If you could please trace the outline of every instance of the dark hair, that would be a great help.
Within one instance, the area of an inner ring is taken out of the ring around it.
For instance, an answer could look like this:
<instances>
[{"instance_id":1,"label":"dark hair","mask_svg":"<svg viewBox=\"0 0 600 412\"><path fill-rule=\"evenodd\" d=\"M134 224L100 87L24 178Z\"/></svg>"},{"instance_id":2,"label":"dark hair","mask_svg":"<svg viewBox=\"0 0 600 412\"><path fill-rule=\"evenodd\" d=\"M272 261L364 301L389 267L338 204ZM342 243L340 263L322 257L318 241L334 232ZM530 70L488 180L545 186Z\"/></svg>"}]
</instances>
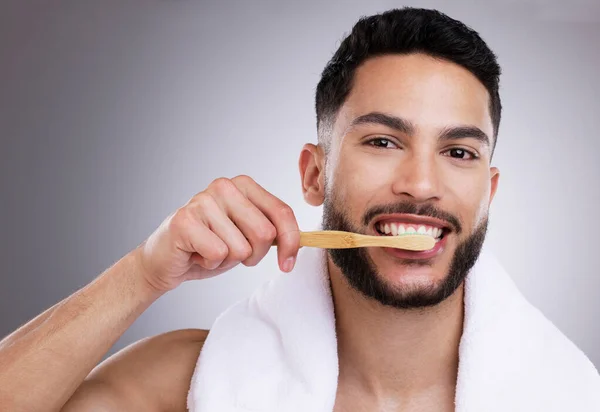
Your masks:
<instances>
[{"instance_id":1,"label":"dark hair","mask_svg":"<svg viewBox=\"0 0 600 412\"><path fill-rule=\"evenodd\" d=\"M351 32L344 40L324 69L316 91L316 103L317 125L320 137L323 133L322 128L332 123L351 90L355 70L369 58L389 54L400 54L421 53L453 62L469 70L488 90L490 97L490 110L494 132L492 154L496 143L501 114L501 103L499 93L499 78L501 70L496 57L479 35L460 21L455 20L436 10L405 7L401 9L393 9L380 14L361 18L354 26Z\"/></svg>"}]
</instances>

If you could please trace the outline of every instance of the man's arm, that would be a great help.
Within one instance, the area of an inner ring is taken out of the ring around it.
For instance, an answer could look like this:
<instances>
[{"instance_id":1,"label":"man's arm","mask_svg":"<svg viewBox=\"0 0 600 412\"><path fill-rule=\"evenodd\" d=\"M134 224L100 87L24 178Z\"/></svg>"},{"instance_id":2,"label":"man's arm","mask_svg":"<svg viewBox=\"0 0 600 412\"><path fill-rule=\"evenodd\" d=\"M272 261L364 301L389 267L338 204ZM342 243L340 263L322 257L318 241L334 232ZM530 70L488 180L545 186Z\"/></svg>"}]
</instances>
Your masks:
<instances>
[{"instance_id":1,"label":"man's arm","mask_svg":"<svg viewBox=\"0 0 600 412\"><path fill-rule=\"evenodd\" d=\"M142 340L129 346L105 361L94 369L60 412L98 412L127 411L166 412L187 411L186 401L192 375L201 349L208 334L206 330L187 329L167 333Z\"/></svg>"},{"instance_id":2,"label":"man's arm","mask_svg":"<svg viewBox=\"0 0 600 412\"><path fill-rule=\"evenodd\" d=\"M66 404L103 356L139 315L160 296L189 280L210 278L225 272L241 263L247 266L256 265L267 254L276 238L280 270L288 272L292 270L300 242L299 229L291 208L261 187L248 176L239 176L232 179L217 179L163 221L148 239L109 268L91 283L48 310L0 342L0 405L11 412L30 411L58 411ZM114 381L89 378L88 388L95 387L95 393L110 393L115 391Z\"/></svg>"},{"instance_id":3,"label":"man's arm","mask_svg":"<svg viewBox=\"0 0 600 412\"><path fill-rule=\"evenodd\" d=\"M8 410L17 411L39 410L39 405L45 405L44 409L51 411L60 410L84 379L116 341L141 313L162 294L143 282L144 277L137 273L140 269L136 256L132 251L103 273L94 281L3 340L0 346L0 404Z\"/></svg>"},{"instance_id":4,"label":"man's arm","mask_svg":"<svg viewBox=\"0 0 600 412\"><path fill-rule=\"evenodd\" d=\"M22 326L12 333L8 335L0 341L0 349L3 347L8 346L10 342L14 342L31 331L36 328L46 320L54 311L58 307L64 303L66 299L60 302L49 308L39 315Z\"/></svg>"}]
</instances>

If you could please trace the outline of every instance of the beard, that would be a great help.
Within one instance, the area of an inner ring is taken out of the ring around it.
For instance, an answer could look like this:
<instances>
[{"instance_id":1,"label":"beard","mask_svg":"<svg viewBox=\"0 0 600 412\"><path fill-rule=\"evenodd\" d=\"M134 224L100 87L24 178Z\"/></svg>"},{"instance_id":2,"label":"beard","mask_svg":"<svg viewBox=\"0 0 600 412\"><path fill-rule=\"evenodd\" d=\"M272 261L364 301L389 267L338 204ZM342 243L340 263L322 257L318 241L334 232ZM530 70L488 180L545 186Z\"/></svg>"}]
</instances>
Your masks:
<instances>
[{"instance_id":1,"label":"beard","mask_svg":"<svg viewBox=\"0 0 600 412\"><path fill-rule=\"evenodd\" d=\"M338 267L350 286L368 299L372 299L384 305L400 309L423 308L437 305L453 294L463 282L479 257L487 231L488 217L486 216L482 223L464 240L458 244L453 256L447 273L443 280L436 285L397 286L391 285L378 273L376 266L368 254L366 248L340 249L328 249L328 253L333 263ZM363 224L366 228L371 220L379 214L404 213L433 217L446 221L452 229L452 233L458 235L463 231L460 222L455 216L438 209L430 204L419 206L409 202L399 203L371 208L363 216ZM352 224L346 214L336 207L335 196L327 196L324 203L322 224L324 230L338 230L365 234ZM434 257L430 259L402 259L402 263L407 266L432 266Z\"/></svg>"}]
</instances>

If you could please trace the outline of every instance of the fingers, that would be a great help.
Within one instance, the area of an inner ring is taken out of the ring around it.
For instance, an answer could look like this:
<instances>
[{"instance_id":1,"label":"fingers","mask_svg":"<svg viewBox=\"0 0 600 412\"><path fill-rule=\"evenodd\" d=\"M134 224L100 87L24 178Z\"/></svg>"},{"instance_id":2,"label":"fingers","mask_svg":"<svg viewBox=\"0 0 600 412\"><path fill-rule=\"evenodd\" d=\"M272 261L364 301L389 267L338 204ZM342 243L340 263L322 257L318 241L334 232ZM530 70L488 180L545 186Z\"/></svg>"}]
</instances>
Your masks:
<instances>
[{"instance_id":1,"label":"fingers","mask_svg":"<svg viewBox=\"0 0 600 412\"><path fill-rule=\"evenodd\" d=\"M216 200L209 192L198 195L193 202L197 207L192 208L198 215L198 219L204 219L206 225L226 246L228 251L226 257L221 262L219 266L221 268L225 267L230 268L247 259L252 255L253 251L252 247L245 236L240 229L229 217L225 210L222 209L217 198Z\"/></svg>"},{"instance_id":2,"label":"fingers","mask_svg":"<svg viewBox=\"0 0 600 412\"><path fill-rule=\"evenodd\" d=\"M276 238L278 245L278 262L282 271L291 271L294 265L300 242L299 229L293 212L289 206L268 192L247 176L239 176L233 179L218 179L211 183L206 190L197 194L186 204L162 222L160 227L149 237L141 252L143 271L153 278L152 283L163 285L165 290L172 289L185 280L212 277L224 272L241 262L248 266L256 265L268 252Z\"/></svg>"},{"instance_id":3,"label":"fingers","mask_svg":"<svg viewBox=\"0 0 600 412\"><path fill-rule=\"evenodd\" d=\"M239 230L220 208L209 193L200 193L192 199L188 205L175 215L172 221L173 230L176 235L178 248L192 254L191 259L197 264L206 269L211 270L236 263L247 258L251 252L251 248L246 239ZM208 226L205 216L211 216L211 222Z\"/></svg>"},{"instance_id":4,"label":"fingers","mask_svg":"<svg viewBox=\"0 0 600 412\"><path fill-rule=\"evenodd\" d=\"M192 208L185 208L178 211L173 217L170 222L171 230L176 240L175 245L179 249L192 254L192 260L204 268L211 270L218 267L226 258L229 252L228 246L200 220L191 212Z\"/></svg>"},{"instance_id":5,"label":"fingers","mask_svg":"<svg viewBox=\"0 0 600 412\"><path fill-rule=\"evenodd\" d=\"M275 227L277 235L278 253L278 259L280 267L283 271L289 272L293 268L300 244L300 234L298 224L292 209L285 203L270 193L248 176L239 176L231 180L235 185L246 198L262 212Z\"/></svg>"},{"instance_id":6,"label":"fingers","mask_svg":"<svg viewBox=\"0 0 600 412\"><path fill-rule=\"evenodd\" d=\"M233 181L224 179L219 182L217 187L212 189L219 192L217 196L214 196L215 200L231 220L239 229L251 246L251 253L249 257L241 262L247 266L253 266L259 263L269 251L277 234L276 228L269 220L238 188Z\"/></svg>"},{"instance_id":7,"label":"fingers","mask_svg":"<svg viewBox=\"0 0 600 412\"><path fill-rule=\"evenodd\" d=\"M246 176L239 176L233 179L218 179L211 183L205 191L198 194L185 207L190 210L196 220L201 223L202 229L195 229L196 233L189 235L192 251L201 255L193 259L201 266L207 268L229 268L241 262L245 265L252 266L260 262L268 252L276 238L278 246L278 260L281 270L288 272L293 269L300 242L299 229L293 212L290 207ZM207 245L214 241L212 248L210 257L205 254ZM223 258L223 252L226 247L226 256ZM212 236L205 233L210 231ZM214 251L219 248L219 253Z\"/></svg>"}]
</instances>

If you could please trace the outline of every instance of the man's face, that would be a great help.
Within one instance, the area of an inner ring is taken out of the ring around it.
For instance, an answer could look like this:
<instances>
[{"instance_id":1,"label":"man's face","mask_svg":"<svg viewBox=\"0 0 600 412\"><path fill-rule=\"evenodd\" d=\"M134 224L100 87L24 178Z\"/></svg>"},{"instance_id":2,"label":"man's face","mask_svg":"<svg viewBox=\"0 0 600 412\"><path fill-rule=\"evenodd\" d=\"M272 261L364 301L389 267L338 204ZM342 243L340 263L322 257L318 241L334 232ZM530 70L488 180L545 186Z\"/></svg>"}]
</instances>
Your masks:
<instances>
[{"instance_id":1,"label":"man's face","mask_svg":"<svg viewBox=\"0 0 600 412\"><path fill-rule=\"evenodd\" d=\"M342 107L334 125L325 171L324 230L345 230L374 235L390 235L410 228L431 227L435 236L437 228L443 228L443 236L434 253L408 254L393 249L373 248L330 250L330 257L352 286L365 295L387 305L403 308L435 305L451 295L460 285L478 257L485 237L489 205L495 192L498 178L497 170L489 167L493 135L493 129L489 111L489 95L484 86L467 70L455 64L420 54L383 56L369 60L356 70L351 93ZM428 222L411 221L415 216L435 218Z\"/></svg>"}]
</instances>

